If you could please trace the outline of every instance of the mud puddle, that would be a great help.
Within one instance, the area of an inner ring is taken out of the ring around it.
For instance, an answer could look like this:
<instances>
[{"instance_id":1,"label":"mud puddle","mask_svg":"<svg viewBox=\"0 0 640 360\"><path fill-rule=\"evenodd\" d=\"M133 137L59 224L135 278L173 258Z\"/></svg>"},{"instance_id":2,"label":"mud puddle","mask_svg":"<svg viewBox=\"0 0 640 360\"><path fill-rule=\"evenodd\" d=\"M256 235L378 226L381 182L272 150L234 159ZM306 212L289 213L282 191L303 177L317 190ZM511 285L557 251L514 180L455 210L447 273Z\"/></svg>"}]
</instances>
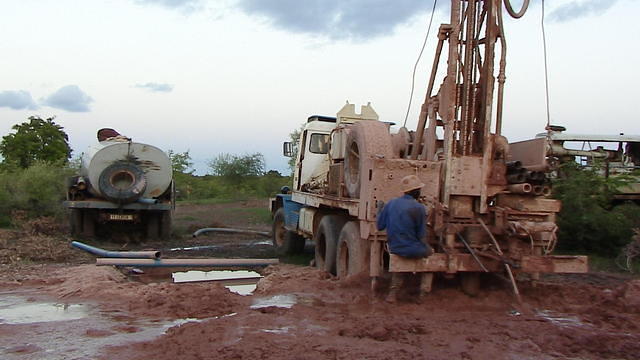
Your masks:
<instances>
[{"instance_id":1,"label":"mud puddle","mask_svg":"<svg viewBox=\"0 0 640 360\"><path fill-rule=\"evenodd\" d=\"M224 286L232 292L242 295L251 295L256 288L258 281L263 277L259 273L252 271L229 271L225 270L211 271L205 271L191 270L193 271L181 272L176 272L172 273L172 278L174 283L200 282L207 281L214 281L222 283Z\"/></svg>"},{"instance_id":2,"label":"mud puddle","mask_svg":"<svg viewBox=\"0 0 640 360\"><path fill-rule=\"evenodd\" d=\"M0 324L24 324L45 322L66 321L77 320L88 316L88 306L81 304L75 304L48 302L36 302L29 298L25 299L24 297L14 295L4 294L0 299Z\"/></svg>"},{"instance_id":3,"label":"mud puddle","mask_svg":"<svg viewBox=\"0 0 640 360\"><path fill-rule=\"evenodd\" d=\"M538 310L535 315L555 325L563 327L587 327L591 325L584 323L576 316L560 313L550 310Z\"/></svg>"},{"instance_id":4,"label":"mud puddle","mask_svg":"<svg viewBox=\"0 0 640 360\"><path fill-rule=\"evenodd\" d=\"M277 295L269 297L258 298L254 299L253 304L249 307L252 309L257 309L269 307L290 308L294 305L298 303L298 296L291 294L286 294L284 295Z\"/></svg>"},{"instance_id":5,"label":"mud puddle","mask_svg":"<svg viewBox=\"0 0 640 360\"><path fill-rule=\"evenodd\" d=\"M102 311L92 304L68 303L60 303L36 299L25 293L14 292L10 293L0 293L0 358L9 360L18 359L24 360L39 359L94 359L103 351L105 347L152 340L166 333L168 329L188 323L205 321L210 319L196 319L188 318L169 321L134 318L124 311ZM224 315L231 316L236 314Z\"/></svg>"}]
</instances>

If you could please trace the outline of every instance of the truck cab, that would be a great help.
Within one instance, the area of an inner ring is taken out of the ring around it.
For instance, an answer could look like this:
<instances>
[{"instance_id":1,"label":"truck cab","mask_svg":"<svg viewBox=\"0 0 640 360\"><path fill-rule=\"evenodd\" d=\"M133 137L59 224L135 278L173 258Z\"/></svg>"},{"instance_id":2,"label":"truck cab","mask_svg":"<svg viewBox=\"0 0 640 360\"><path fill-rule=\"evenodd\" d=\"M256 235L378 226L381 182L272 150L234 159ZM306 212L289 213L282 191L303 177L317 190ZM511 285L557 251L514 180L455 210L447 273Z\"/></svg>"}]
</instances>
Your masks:
<instances>
[{"instance_id":1,"label":"truck cab","mask_svg":"<svg viewBox=\"0 0 640 360\"><path fill-rule=\"evenodd\" d=\"M329 141L332 130L336 128L336 117L331 117L315 115L309 117L298 141L298 150L295 168L293 174L293 184L294 190L301 191L312 191L315 189L321 188L326 180L326 175L329 170L330 161L328 156L329 148Z\"/></svg>"}]
</instances>

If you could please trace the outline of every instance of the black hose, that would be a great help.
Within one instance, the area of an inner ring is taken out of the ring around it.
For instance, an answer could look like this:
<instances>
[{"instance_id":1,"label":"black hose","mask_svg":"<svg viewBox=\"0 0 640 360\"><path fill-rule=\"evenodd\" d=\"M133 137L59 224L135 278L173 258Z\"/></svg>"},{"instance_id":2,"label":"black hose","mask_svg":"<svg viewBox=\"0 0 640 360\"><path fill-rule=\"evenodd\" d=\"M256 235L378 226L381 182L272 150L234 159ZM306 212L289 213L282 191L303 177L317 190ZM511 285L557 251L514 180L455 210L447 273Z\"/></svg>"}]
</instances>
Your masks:
<instances>
[{"instance_id":1,"label":"black hose","mask_svg":"<svg viewBox=\"0 0 640 360\"><path fill-rule=\"evenodd\" d=\"M253 230L244 229L222 228L203 228L196 231L191 236L196 237L201 234L209 232L234 233L247 234L258 235L266 237L270 237L271 236L270 232L259 231Z\"/></svg>"}]
</instances>

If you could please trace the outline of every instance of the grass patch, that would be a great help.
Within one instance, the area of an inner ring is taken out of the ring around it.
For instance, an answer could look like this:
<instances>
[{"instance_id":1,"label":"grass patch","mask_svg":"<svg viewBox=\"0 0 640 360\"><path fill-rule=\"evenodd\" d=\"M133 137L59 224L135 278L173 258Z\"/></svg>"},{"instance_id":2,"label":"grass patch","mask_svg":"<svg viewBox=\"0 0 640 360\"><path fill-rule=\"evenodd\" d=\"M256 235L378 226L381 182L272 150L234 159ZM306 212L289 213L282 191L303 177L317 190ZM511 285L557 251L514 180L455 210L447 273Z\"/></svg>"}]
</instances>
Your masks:
<instances>
[{"instance_id":1,"label":"grass patch","mask_svg":"<svg viewBox=\"0 0 640 360\"><path fill-rule=\"evenodd\" d=\"M232 216L241 216L246 218L250 223L259 224L271 224L271 213L269 209L260 207L261 208L233 208L225 209L224 212Z\"/></svg>"},{"instance_id":2,"label":"grass patch","mask_svg":"<svg viewBox=\"0 0 640 360\"><path fill-rule=\"evenodd\" d=\"M245 201L249 199L245 198L206 198L204 199L182 200L176 201L176 205L207 205L222 204L226 204L241 201Z\"/></svg>"}]
</instances>

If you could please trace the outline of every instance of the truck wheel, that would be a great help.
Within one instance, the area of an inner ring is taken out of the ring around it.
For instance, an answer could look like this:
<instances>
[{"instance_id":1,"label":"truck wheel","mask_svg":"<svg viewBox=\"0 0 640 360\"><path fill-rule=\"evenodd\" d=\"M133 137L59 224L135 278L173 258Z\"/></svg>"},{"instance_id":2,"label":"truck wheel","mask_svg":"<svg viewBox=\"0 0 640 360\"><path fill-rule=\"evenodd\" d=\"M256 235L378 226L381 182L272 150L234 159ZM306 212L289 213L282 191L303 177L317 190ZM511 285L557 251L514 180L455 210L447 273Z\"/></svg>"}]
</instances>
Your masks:
<instances>
[{"instance_id":1,"label":"truck wheel","mask_svg":"<svg viewBox=\"0 0 640 360\"><path fill-rule=\"evenodd\" d=\"M162 240L166 240L170 239L172 226L172 216L171 211L164 211L160 216L160 225L159 229L160 233L160 239Z\"/></svg>"},{"instance_id":2,"label":"truck wheel","mask_svg":"<svg viewBox=\"0 0 640 360\"><path fill-rule=\"evenodd\" d=\"M149 213L146 217L146 231L147 239L152 240L156 240L159 238L160 228L160 214L153 213Z\"/></svg>"},{"instance_id":3,"label":"truck wheel","mask_svg":"<svg viewBox=\"0 0 640 360\"><path fill-rule=\"evenodd\" d=\"M466 294L473 297L478 295L480 290L480 273L476 272L464 272L459 274L460 276L460 282L462 291Z\"/></svg>"},{"instance_id":4,"label":"truck wheel","mask_svg":"<svg viewBox=\"0 0 640 360\"><path fill-rule=\"evenodd\" d=\"M70 209L69 218L70 231L71 235L77 235L81 234L82 230L82 212L78 209Z\"/></svg>"},{"instance_id":5,"label":"truck wheel","mask_svg":"<svg viewBox=\"0 0 640 360\"><path fill-rule=\"evenodd\" d=\"M135 201L142 196L146 188L147 182L144 172L136 165L124 162L119 162L111 165L103 170L99 177L99 188L102 195L109 200L120 203L129 203Z\"/></svg>"},{"instance_id":6,"label":"truck wheel","mask_svg":"<svg viewBox=\"0 0 640 360\"><path fill-rule=\"evenodd\" d=\"M82 212L82 234L87 237L94 237L96 233L96 217L93 211L86 210Z\"/></svg>"},{"instance_id":7,"label":"truck wheel","mask_svg":"<svg viewBox=\"0 0 640 360\"><path fill-rule=\"evenodd\" d=\"M343 227L339 235L337 254L337 262L336 266L337 276L342 279L350 276L362 274L367 272L369 264L369 251L368 240L360 238L360 229L357 221L348 221Z\"/></svg>"},{"instance_id":8,"label":"truck wheel","mask_svg":"<svg viewBox=\"0 0 640 360\"><path fill-rule=\"evenodd\" d=\"M364 159L375 157L380 157L388 159L393 157L393 146L389 134L388 125L382 122L366 121L364 122L356 122L352 127L347 137L346 146L346 152L344 162L344 173L345 185L348 195L353 198L360 198L360 189L363 179L360 174L364 172Z\"/></svg>"},{"instance_id":9,"label":"truck wheel","mask_svg":"<svg viewBox=\"0 0 640 360\"><path fill-rule=\"evenodd\" d=\"M272 228L272 241L277 253L280 255L289 255L301 253L304 249L305 241L303 237L292 231L287 230L285 227L285 214L283 208L279 208L275 213Z\"/></svg>"},{"instance_id":10,"label":"truck wheel","mask_svg":"<svg viewBox=\"0 0 640 360\"><path fill-rule=\"evenodd\" d=\"M315 263L317 268L324 270L332 274L336 275L336 267L337 247L339 235L346 220L342 216L336 215L326 215L322 217L317 230L314 236L315 250Z\"/></svg>"}]
</instances>

